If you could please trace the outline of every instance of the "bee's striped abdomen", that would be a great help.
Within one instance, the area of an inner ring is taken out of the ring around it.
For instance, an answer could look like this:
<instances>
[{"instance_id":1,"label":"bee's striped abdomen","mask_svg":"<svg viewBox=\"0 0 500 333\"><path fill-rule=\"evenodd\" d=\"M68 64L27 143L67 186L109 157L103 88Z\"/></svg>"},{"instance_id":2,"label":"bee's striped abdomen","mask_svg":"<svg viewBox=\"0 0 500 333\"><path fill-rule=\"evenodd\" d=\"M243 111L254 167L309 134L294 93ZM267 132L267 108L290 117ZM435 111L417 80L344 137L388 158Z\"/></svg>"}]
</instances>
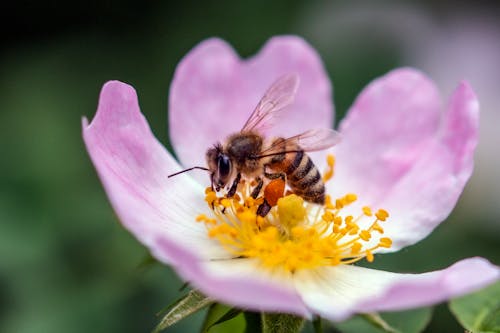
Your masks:
<instances>
[{"instance_id":1,"label":"bee's striped abdomen","mask_svg":"<svg viewBox=\"0 0 500 333\"><path fill-rule=\"evenodd\" d=\"M324 204L325 198L325 187L320 173L308 155L302 151L294 153L289 153L286 155L295 155L289 157L293 158L286 171L289 185L295 193L307 201L320 204Z\"/></svg>"},{"instance_id":2,"label":"bee's striped abdomen","mask_svg":"<svg viewBox=\"0 0 500 333\"><path fill-rule=\"evenodd\" d=\"M274 170L285 173L287 177L287 182L294 193L300 196L307 201L320 204L324 204L325 198L325 187L321 176L317 168L307 154L297 146L288 146L284 150L283 154L278 154L274 156L269 165Z\"/></svg>"}]
</instances>

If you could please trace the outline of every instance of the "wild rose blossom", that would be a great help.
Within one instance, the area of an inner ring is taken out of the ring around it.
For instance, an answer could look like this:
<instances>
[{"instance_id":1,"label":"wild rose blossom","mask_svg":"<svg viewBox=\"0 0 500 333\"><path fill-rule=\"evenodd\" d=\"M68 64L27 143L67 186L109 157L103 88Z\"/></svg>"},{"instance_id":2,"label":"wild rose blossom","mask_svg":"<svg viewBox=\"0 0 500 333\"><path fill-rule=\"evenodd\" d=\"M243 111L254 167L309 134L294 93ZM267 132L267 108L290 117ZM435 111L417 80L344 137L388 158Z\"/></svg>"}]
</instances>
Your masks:
<instances>
[{"instance_id":1,"label":"wild rose blossom","mask_svg":"<svg viewBox=\"0 0 500 333\"><path fill-rule=\"evenodd\" d=\"M478 100L466 81L459 84L446 106L442 107L439 93L431 80L417 70L407 68L395 70L372 82L363 91L339 126L343 139L337 147L309 155L325 176L328 199L324 206L308 204L295 195L283 197L265 218L255 217L257 201L248 196L249 182L242 184L235 199L222 198L209 189L210 179L203 171L194 171L171 178L166 177L184 167L205 166L205 150L231 133L239 131L261 96L273 81L284 74L297 73L301 79L295 100L275 128L273 134L288 137L312 128L327 127L333 123L330 82L318 56L312 48L299 38L289 36L272 38L255 57L242 61L226 43L218 39L204 41L188 54L178 66L171 86L169 116L171 141L180 163L156 140L139 108L136 92L129 85L116 81L106 83L101 92L97 113L90 124L83 118L83 135L89 153L110 200L122 223L161 261L171 265L182 277L208 296L233 305L258 311L292 313L310 318L315 313L331 320L342 320L355 313L404 309L432 304L475 290L499 279L499 269L483 258L471 258L460 261L443 270L420 274L400 274L360 267L348 264L364 258L371 262L376 253L395 251L424 239L450 213L473 169L473 154L477 140Z\"/></svg>"}]
</instances>

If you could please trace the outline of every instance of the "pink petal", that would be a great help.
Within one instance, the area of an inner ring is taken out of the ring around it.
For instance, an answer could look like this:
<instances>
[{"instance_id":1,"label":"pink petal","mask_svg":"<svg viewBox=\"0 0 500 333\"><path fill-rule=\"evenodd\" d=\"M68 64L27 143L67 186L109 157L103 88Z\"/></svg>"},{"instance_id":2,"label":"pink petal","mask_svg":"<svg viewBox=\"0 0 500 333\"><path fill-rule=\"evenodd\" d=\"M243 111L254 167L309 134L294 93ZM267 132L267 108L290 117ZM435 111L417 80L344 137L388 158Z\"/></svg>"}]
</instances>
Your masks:
<instances>
[{"instance_id":1,"label":"pink petal","mask_svg":"<svg viewBox=\"0 0 500 333\"><path fill-rule=\"evenodd\" d=\"M289 73L297 73L300 77L300 84L294 103L280 120L273 132L278 135L290 136L312 128L332 126L333 114L330 83L326 72L317 53L302 38L291 36L284 36L271 38L256 56L243 61L226 42L215 38L204 41L197 46L181 61L176 70L170 91L169 116L171 141L181 162L184 166L205 165L205 153L207 148L217 142L223 141L229 134L239 131L269 86L280 76ZM203 174L201 179L206 183L208 178Z\"/></svg>"},{"instance_id":2,"label":"pink petal","mask_svg":"<svg viewBox=\"0 0 500 333\"><path fill-rule=\"evenodd\" d=\"M179 274L194 287L206 295L220 301L242 308L256 311L292 313L306 317L310 317L311 313L306 307L295 290L290 275L286 276L273 275L268 271L258 267L256 260L246 259L236 259L205 261L201 261L183 248L164 238L158 237L152 253L161 260L169 260Z\"/></svg>"},{"instance_id":3,"label":"pink petal","mask_svg":"<svg viewBox=\"0 0 500 333\"><path fill-rule=\"evenodd\" d=\"M454 207L463 189L473 170L473 154L477 143L478 117L478 103L474 93L468 84L462 82L453 94L443 120L440 130L416 163L412 170L394 186L383 204L392 209L392 222L386 223L386 232L394 240L394 247L388 250L394 250L414 243L425 237L442 221L447 217Z\"/></svg>"},{"instance_id":4,"label":"pink petal","mask_svg":"<svg viewBox=\"0 0 500 333\"><path fill-rule=\"evenodd\" d=\"M452 97L449 107L444 115L440 112L438 95L432 82L415 70L405 69L392 72L373 83L363 92L345 121L340 125L344 140L337 150L338 167L336 177L332 183L331 188L357 193L363 203L388 210L391 216L388 223L384 224L387 236L392 237L393 245L388 251L394 251L418 241L426 236L450 214L472 171L473 153L477 139L478 104L472 89L465 83L461 84Z\"/></svg>"},{"instance_id":5,"label":"pink petal","mask_svg":"<svg viewBox=\"0 0 500 333\"><path fill-rule=\"evenodd\" d=\"M416 70L405 68L393 71L369 84L361 93L339 127L343 137L342 143L337 146L336 152L337 158L336 175L332 183L332 188L347 191L358 191L363 200L377 201L383 195L401 178L411 169L414 162L419 156L421 151L425 149L428 138L434 136L439 126L440 114L440 98L435 86L429 79Z\"/></svg>"},{"instance_id":6,"label":"pink petal","mask_svg":"<svg viewBox=\"0 0 500 333\"><path fill-rule=\"evenodd\" d=\"M344 265L333 267L327 267L317 270L299 272L295 278L295 285L310 310L324 317L334 321L341 321L356 313L366 313L380 311L396 311L423 306L432 305L454 297L474 291L496 281L500 278L500 269L481 258L469 258L461 261L443 270L420 274L401 274L376 270L350 265Z\"/></svg>"},{"instance_id":7,"label":"pink petal","mask_svg":"<svg viewBox=\"0 0 500 333\"><path fill-rule=\"evenodd\" d=\"M180 169L178 164L155 138L140 111L135 90L130 86L117 81L112 81L105 84L102 89L97 112L91 124L87 125L87 120L83 119L83 134L87 149L113 206L122 223L144 244L150 247L154 245L153 240L160 235L182 244L201 256L210 257L227 257L228 253L216 243L208 240L204 226L193 221L196 214L208 210L203 197L203 188L185 174L168 180L167 175Z\"/></svg>"},{"instance_id":8,"label":"pink petal","mask_svg":"<svg viewBox=\"0 0 500 333\"><path fill-rule=\"evenodd\" d=\"M257 268L254 261L233 259L219 260L230 257L229 253L207 237L207 232L204 226L194 221L196 214L206 212L207 206L203 199L204 190L187 175L181 175L168 180L167 175L179 169L178 165L159 142L155 139L139 109L136 93L133 88L123 83L114 81L107 83L102 90L97 113L90 126L83 120L83 132L85 143L113 206L123 224L143 243L148 246L155 257L164 262L171 264L181 276L208 295L228 303L255 310L276 311L284 311L306 316L310 314L291 285L291 279L278 279Z\"/></svg>"},{"instance_id":9,"label":"pink petal","mask_svg":"<svg viewBox=\"0 0 500 333\"><path fill-rule=\"evenodd\" d=\"M372 299L368 300L357 306L357 311L361 312L382 311L391 311L431 305L478 290L499 280L500 278L500 269L483 258L476 257L462 260L443 270L430 272L422 274L401 274L378 296Z\"/></svg>"},{"instance_id":10,"label":"pink petal","mask_svg":"<svg viewBox=\"0 0 500 333\"><path fill-rule=\"evenodd\" d=\"M463 185L468 180L473 170L473 156L478 140L479 108L479 103L475 94L472 88L467 82L463 81L457 88L451 97L445 117L443 127L442 142L455 157L452 167L452 171Z\"/></svg>"}]
</instances>

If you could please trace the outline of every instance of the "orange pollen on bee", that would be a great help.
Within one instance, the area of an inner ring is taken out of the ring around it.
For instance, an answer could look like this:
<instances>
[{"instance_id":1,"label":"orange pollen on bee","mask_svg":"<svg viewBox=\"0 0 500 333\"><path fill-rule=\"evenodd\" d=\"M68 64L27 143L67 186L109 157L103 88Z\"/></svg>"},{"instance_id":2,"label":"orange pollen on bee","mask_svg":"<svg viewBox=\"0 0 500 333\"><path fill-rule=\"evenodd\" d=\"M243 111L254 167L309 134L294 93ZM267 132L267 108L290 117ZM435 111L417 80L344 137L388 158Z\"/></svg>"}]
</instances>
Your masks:
<instances>
[{"instance_id":1,"label":"orange pollen on bee","mask_svg":"<svg viewBox=\"0 0 500 333\"><path fill-rule=\"evenodd\" d=\"M285 193L285 182L279 179L270 181L263 190L263 195L253 199L251 193L256 184L246 181L242 181L235 196L231 197L219 196L210 187L205 190L205 199L209 208L209 214L199 214L195 221L205 224L208 236L216 241L235 257L257 258L263 268L272 269L281 269L292 273L302 269L311 269L322 266L333 266L354 263L365 258L369 262L373 262L375 250L382 248L391 248L392 240L387 237L381 237L384 231L381 224L389 218L388 212L382 209L372 211L372 207L356 205L358 199L355 194L349 193L334 200L327 194L324 206L306 202L298 195ZM330 154L327 159L327 168L322 179L331 179L333 175L334 158ZM265 200L272 208L264 218L258 215L257 210ZM359 214L353 215L347 212L359 210Z\"/></svg>"},{"instance_id":2,"label":"orange pollen on bee","mask_svg":"<svg viewBox=\"0 0 500 333\"><path fill-rule=\"evenodd\" d=\"M285 186L286 185L284 180L280 179L273 179L264 189L264 198L268 203L271 206L276 206L278 200L284 196Z\"/></svg>"}]
</instances>

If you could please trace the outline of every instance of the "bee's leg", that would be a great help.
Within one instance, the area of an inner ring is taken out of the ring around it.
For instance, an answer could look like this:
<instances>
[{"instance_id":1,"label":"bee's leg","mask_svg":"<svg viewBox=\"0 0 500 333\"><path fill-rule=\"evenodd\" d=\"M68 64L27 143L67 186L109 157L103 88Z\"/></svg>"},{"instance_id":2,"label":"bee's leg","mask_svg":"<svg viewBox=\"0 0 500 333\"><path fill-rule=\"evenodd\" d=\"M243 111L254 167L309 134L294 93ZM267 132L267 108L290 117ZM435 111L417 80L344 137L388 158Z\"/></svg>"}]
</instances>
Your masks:
<instances>
[{"instance_id":1,"label":"bee's leg","mask_svg":"<svg viewBox=\"0 0 500 333\"><path fill-rule=\"evenodd\" d=\"M263 217L264 217L268 214L272 207L267 201L268 200L264 199L264 202L261 204L259 206L256 213L260 216Z\"/></svg>"},{"instance_id":2,"label":"bee's leg","mask_svg":"<svg viewBox=\"0 0 500 333\"><path fill-rule=\"evenodd\" d=\"M251 197L254 199L256 199L258 196L263 186L264 182L260 177L258 177L256 178L257 184L257 186L252 190Z\"/></svg>"},{"instance_id":3,"label":"bee's leg","mask_svg":"<svg viewBox=\"0 0 500 333\"><path fill-rule=\"evenodd\" d=\"M239 172L236 177L231 186L231 187L226 196L229 197L233 197L235 195L237 188L238 185L241 179L241 175Z\"/></svg>"},{"instance_id":4,"label":"bee's leg","mask_svg":"<svg viewBox=\"0 0 500 333\"><path fill-rule=\"evenodd\" d=\"M286 175L284 172L270 173L266 171L266 166L264 169L264 176L269 179L274 180L272 179L277 179L279 178L286 182Z\"/></svg>"}]
</instances>

